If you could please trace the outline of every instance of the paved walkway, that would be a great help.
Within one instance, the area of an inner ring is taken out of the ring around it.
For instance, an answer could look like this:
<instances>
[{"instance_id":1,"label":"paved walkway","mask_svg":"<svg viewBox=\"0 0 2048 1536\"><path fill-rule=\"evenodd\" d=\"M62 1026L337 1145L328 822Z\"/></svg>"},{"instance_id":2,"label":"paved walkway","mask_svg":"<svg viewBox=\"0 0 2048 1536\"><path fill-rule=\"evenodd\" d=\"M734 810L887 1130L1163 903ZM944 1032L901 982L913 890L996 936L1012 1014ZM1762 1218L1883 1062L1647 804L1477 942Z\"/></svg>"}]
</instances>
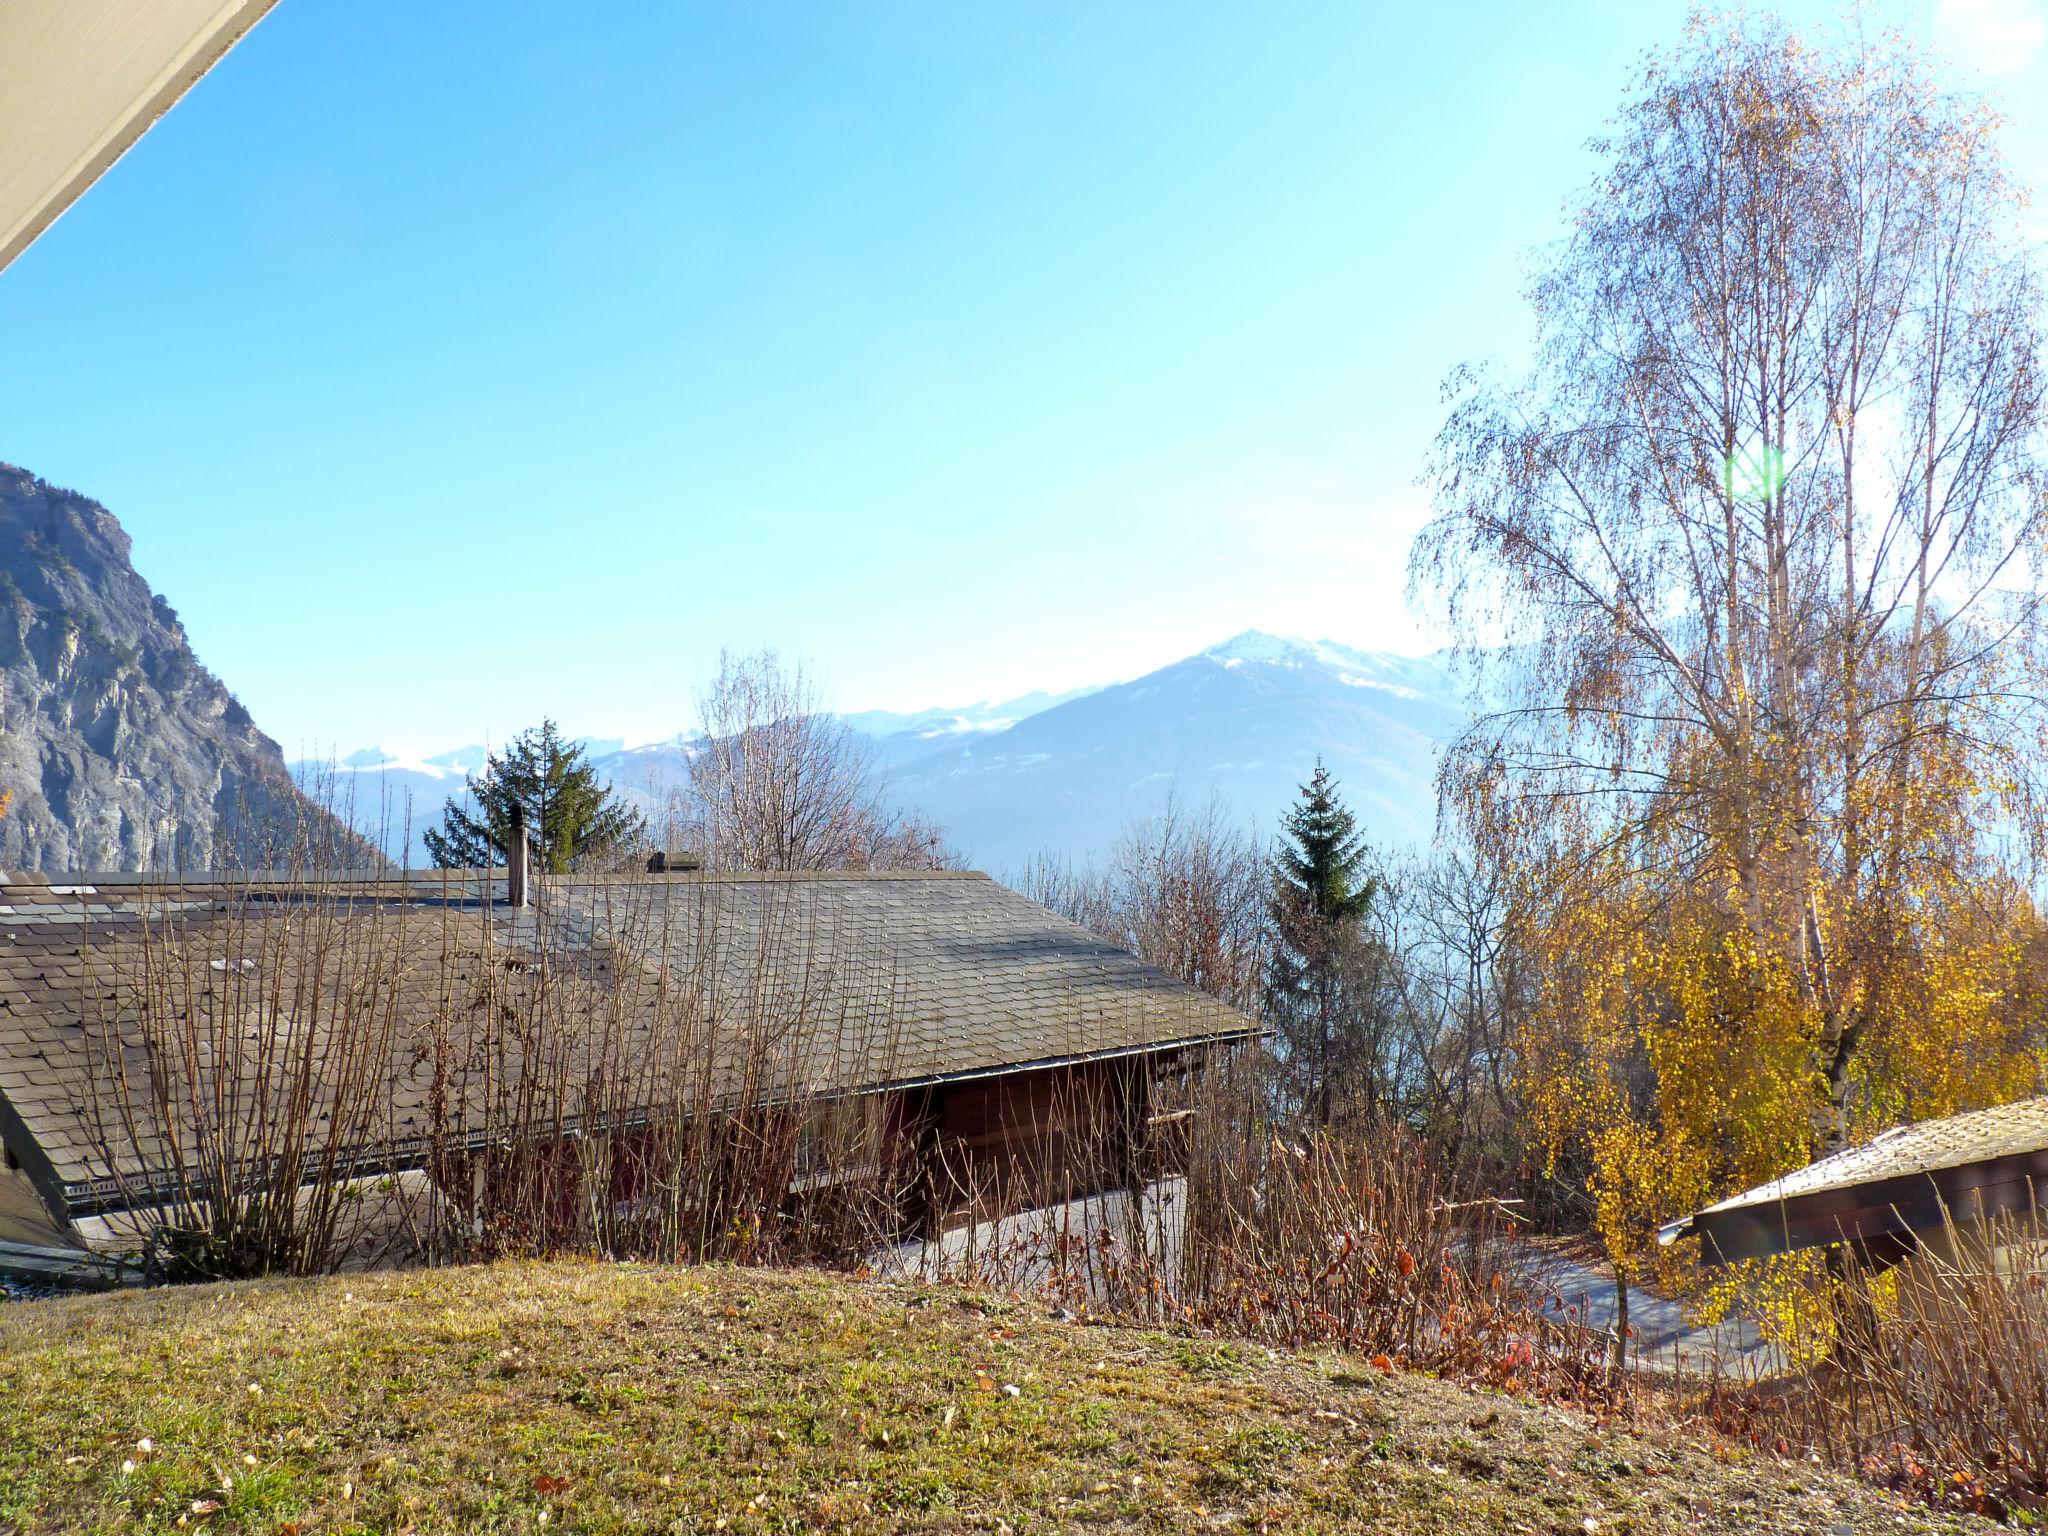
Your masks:
<instances>
[{"instance_id":1,"label":"paved walkway","mask_svg":"<svg viewBox=\"0 0 2048 1536\"><path fill-rule=\"evenodd\" d=\"M1179 1260L1184 1182L1176 1177L1147 1187L1141 1208L1135 1210L1127 1193L1111 1192L1056 1206L1026 1210L997 1220L963 1224L932 1240L906 1242L869 1254L869 1263L876 1271L908 1278L971 1280L1022 1291L1045 1286L1059 1267L1054 1254L1064 1251L1083 1272L1082 1289L1100 1295L1086 1255L1102 1256L1102 1239L1126 1250L1141 1242L1149 1256L1169 1269Z\"/></svg>"},{"instance_id":2,"label":"paved walkway","mask_svg":"<svg viewBox=\"0 0 2048 1536\"><path fill-rule=\"evenodd\" d=\"M1738 1317L1713 1328L1700 1327L1689 1318L1683 1304L1633 1286L1629 1291L1629 1324L1635 1335L1633 1349L1643 1365L1662 1369L1756 1371L1767 1369L1774 1363L1774 1350L1763 1341L1752 1318ZM1612 1271L1553 1253L1544 1260L1537 1275L1570 1313L1601 1332L1613 1329L1620 1311Z\"/></svg>"}]
</instances>

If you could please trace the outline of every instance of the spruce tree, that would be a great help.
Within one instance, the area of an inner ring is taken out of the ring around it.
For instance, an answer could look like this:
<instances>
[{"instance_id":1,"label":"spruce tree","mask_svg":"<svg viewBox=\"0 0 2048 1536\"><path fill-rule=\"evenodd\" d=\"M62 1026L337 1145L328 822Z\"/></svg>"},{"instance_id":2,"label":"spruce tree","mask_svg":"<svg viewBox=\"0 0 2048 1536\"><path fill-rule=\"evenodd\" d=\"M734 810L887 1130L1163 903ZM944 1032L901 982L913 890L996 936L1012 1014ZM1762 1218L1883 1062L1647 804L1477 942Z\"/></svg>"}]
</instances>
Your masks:
<instances>
[{"instance_id":1,"label":"spruce tree","mask_svg":"<svg viewBox=\"0 0 2048 1536\"><path fill-rule=\"evenodd\" d=\"M519 734L502 755L491 754L483 772L468 779L468 795L476 807L474 814L455 798L447 800L440 828L427 830L422 838L436 866L447 868L486 868L506 861L514 805L522 805L536 869L553 873L565 873L578 858L615 851L639 838L644 819L615 796L586 761L583 748L562 736L553 720L544 720L540 727Z\"/></svg>"},{"instance_id":2,"label":"spruce tree","mask_svg":"<svg viewBox=\"0 0 2048 1536\"><path fill-rule=\"evenodd\" d=\"M1360 925L1378 894L1379 878L1367 870L1368 850L1352 813L1339 797L1337 782L1318 758L1312 778L1300 787L1300 800L1283 821L1281 847L1273 862L1274 947L1267 991L1267 1012L1280 1031L1282 1045L1302 1081L1302 1107L1324 1126L1332 1120L1336 1077L1360 1011L1372 1005L1349 984L1357 969Z\"/></svg>"}]
</instances>

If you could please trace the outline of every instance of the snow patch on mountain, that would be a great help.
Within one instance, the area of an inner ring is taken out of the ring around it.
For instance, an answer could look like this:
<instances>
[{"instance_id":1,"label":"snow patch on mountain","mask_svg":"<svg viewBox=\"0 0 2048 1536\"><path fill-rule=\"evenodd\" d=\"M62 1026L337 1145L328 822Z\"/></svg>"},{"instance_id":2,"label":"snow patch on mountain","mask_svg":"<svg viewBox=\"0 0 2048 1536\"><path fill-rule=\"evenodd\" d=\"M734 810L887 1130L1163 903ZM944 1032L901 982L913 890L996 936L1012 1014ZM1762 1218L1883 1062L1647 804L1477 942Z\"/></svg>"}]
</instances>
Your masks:
<instances>
[{"instance_id":1,"label":"snow patch on mountain","mask_svg":"<svg viewBox=\"0 0 2048 1536\"><path fill-rule=\"evenodd\" d=\"M878 740L933 741L956 735L1000 732L1042 711L1098 691L1101 685L1090 685L1058 693L1037 690L1003 701L985 701L959 706L946 706L911 712L872 710L844 713L839 718L848 726Z\"/></svg>"}]
</instances>

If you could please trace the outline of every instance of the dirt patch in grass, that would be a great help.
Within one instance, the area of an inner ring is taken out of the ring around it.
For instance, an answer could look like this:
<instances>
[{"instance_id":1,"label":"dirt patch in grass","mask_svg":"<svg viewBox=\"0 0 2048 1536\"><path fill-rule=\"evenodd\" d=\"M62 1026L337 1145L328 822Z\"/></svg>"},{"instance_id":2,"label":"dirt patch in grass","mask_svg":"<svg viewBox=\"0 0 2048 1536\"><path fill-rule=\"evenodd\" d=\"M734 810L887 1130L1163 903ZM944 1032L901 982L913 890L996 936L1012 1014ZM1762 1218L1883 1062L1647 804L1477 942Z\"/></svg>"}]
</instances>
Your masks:
<instances>
[{"instance_id":1,"label":"dirt patch in grass","mask_svg":"<svg viewBox=\"0 0 2048 1536\"><path fill-rule=\"evenodd\" d=\"M945 1289L859 1282L818 1274L555 1263L258 1283L25 1303L0 1309L0 1531L442 1532L1103 1531L1650 1533L1668 1531L1864 1532L1989 1530L1983 1523L1943 1517L1811 1466L1686 1441L1598 1431L1581 1415L1485 1396L1345 1358L1051 1321L1037 1308Z\"/></svg>"}]
</instances>

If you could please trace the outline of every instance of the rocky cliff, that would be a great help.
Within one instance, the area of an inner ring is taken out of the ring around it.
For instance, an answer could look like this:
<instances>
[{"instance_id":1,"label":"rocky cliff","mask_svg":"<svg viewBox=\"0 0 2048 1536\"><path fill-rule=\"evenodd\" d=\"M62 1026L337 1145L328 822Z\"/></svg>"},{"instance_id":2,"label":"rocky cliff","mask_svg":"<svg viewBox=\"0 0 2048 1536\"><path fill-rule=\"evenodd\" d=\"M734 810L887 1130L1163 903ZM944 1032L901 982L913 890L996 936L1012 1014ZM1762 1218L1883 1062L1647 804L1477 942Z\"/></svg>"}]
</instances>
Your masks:
<instances>
[{"instance_id":1,"label":"rocky cliff","mask_svg":"<svg viewBox=\"0 0 2048 1536\"><path fill-rule=\"evenodd\" d=\"M360 850L342 844L332 822L304 801L285 771L281 753L224 685L197 661L172 606L151 590L130 564L130 540L113 515L94 501L0 462L0 792L11 799L0 825L0 868L50 872L271 866L299 860L360 862Z\"/></svg>"}]
</instances>

